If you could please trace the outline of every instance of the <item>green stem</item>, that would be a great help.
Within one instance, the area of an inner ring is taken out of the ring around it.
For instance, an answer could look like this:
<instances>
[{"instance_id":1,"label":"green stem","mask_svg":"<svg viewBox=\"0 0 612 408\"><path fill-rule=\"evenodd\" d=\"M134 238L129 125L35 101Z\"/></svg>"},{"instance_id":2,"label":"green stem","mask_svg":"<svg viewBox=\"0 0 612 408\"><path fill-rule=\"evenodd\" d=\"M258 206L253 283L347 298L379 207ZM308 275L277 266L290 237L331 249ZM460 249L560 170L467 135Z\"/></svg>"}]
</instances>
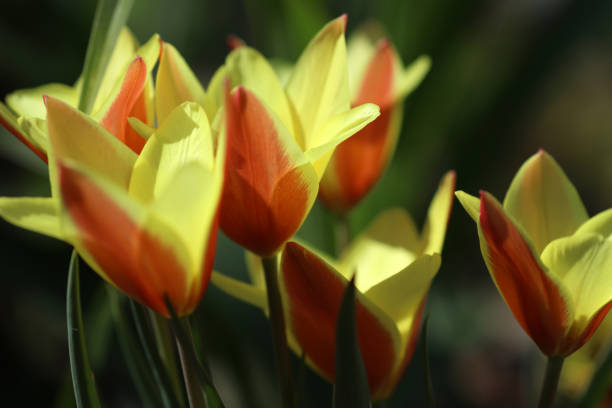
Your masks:
<instances>
[{"instance_id":1,"label":"green stem","mask_svg":"<svg viewBox=\"0 0 612 408\"><path fill-rule=\"evenodd\" d=\"M290 363L290 359L286 335L286 330L282 303L278 284L277 257L274 255L262 259L267 291L269 314L277 367L280 375L282 403L284 408L292 408L296 407L292 372Z\"/></svg>"},{"instance_id":2,"label":"green stem","mask_svg":"<svg viewBox=\"0 0 612 408\"><path fill-rule=\"evenodd\" d=\"M538 406L540 408L552 408L554 404L557 388L564 360L564 357L549 357L548 359L545 376Z\"/></svg>"},{"instance_id":3,"label":"green stem","mask_svg":"<svg viewBox=\"0 0 612 408\"><path fill-rule=\"evenodd\" d=\"M175 391L176 395L182 395L182 384L179 373L180 368L176 359L173 338L167 319L164 318L151 310L149 310L149 315L152 323L152 327L156 341L159 354L166 368Z\"/></svg>"},{"instance_id":4,"label":"green stem","mask_svg":"<svg viewBox=\"0 0 612 408\"><path fill-rule=\"evenodd\" d=\"M196 362L196 356L188 320L185 316L184 318L178 319L186 335L182 338L175 333L175 336L182 368L189 405L192 408L208 407L201 386L201 382L198 377L200 368L194 365Z\"/></svg>"},{"instance_id":5,"label":"green stem","mask_svg":"<svg viewBox=\"0 0 612 408\"><path fill-rule=\"evenodd\" d=\"M427 408L435 408L435 401L433 384L431 375L431 371L429 359L428 334L428 328L429 316L427 316L424 321L422 331L423 329L422 340L423 344L422 348L423 352L423 356L424 372L426 384L426 396Z\"/></svg>"},{"instance_id":6,"label":"green stem","mask_svg":"<svg viewBox=\"0 0 612 408\"><path fill-rule=\"evenodd\" d=\"M612 386L612 349L611 349L605 359L595 373L590 383L588 388L577 406L579 408L594 408L598 406L611 388Z\"/></svg>"}]
</instances>

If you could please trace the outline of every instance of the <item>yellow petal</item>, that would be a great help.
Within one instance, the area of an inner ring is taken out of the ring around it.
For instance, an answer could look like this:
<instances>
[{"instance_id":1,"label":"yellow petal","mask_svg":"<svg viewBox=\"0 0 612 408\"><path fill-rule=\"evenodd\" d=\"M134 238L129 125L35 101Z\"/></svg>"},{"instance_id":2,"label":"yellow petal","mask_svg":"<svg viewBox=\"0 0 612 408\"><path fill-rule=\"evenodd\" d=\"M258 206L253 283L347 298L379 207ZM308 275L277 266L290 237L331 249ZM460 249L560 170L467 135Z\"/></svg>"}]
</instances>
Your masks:
<instances>
[{"instance_id":1,"label":"yellow petal","mask_svg":"<svg viewBox=\"0 0 612 408\"><path fill-rule=\"evenodd\" d=\"M311 147L305 151L305 155L315 168L320 181L323 176L334 149L341 143L360 130L375 119L380 115L380 111L377 105L367 103L338 114L331 118L320 131L311 145Z\"/></svg>"},{"instance_id":2,"label":"yellow petal","mask_svg":"<svg viewBox=\"0 0 612 408\"><path fill-rule=\"evenodd\" d=\"M46 119L47 113L43 100L44 95L58 99L72 106L76 106L78 102L78 93L71 87L63 84L51 83L34 88L19 90L7 95L6 100L7 105L20 116L32 117L42 119Z\"/></svg>"},{"instance_id":3,"label":"yellow petal","mask_svg":"<svg viewBox=\"0 0 612 408\"><path fill-rule=\"evenodd\" d=\"M400 332L404 345L408 341L414 319L419 307L427 294L432 281L439 269L441 262L441 258L439 254L424 255L417 259L398 273L370 288L365 294L368 298L394 320Z\"/></svg>"},{"instance_id":4,"label":"yellow petal","mask_svg":"<svg viewBox=\"0 0 612 408\"><path fill-rule=\"evenodd\" d=\"M72 160L105 177L119 186L127 190L133 165L136 159L136 154L128 147L114 137L92 119L64 103L56 99L49 97L47 101L47 119L50 142L54 158L61 161Z\"/></svg>"},{"instance_id":5,"label":"yellow petal","mask_svg":"<svg viewBox=\"0 0 612 408\"><path fill-rule=\"evenodd\" d=\"M352 99L355 97L361 87L361 82L370 61L376 50L376 44L378 35L370 32L367 27L362 27L350 35L347 44L347 64L349 76L349 83Z\"/></svg>"},{"instance_id":6,"label":"yellow petal","mask_svg":"<svg viewBox=\"0 0 612 408\"><path fill-rule=\"evenodd\" d=\"M415 253L420 252L420 240L417 228L412 218L408 212L402 208L392 208L380 213L367 229L365 235L374 240L391 246L404 248Z\"/></svg>"},{"instance_id":7,"label":"yellow petal","mask_svg":"<svg viewBox=\"0 0 612 408\"><path fill-rule=\"evenodd\" d=\"M394 246L374 240L366 236L362 236L357 238L343 254L339 262L339 270L347 279L356 273L356 285L359 290L366 292L372 287L400 272L415 260L416 254L402 247Z\"/></svg>"},{"instance_id":8,"label":"yellow petal","mask_svg":"<svg viewBox=\"0 0 612 408\"><path fill-rule=\"evenodd\" d=\"M332 117L349 109L350 101L346 60L346 48L344 34L346 23L346 16L342 16L327 24L310 42L299 58L287 86L287 93L299 117L300 123L304 133L304 150L327 142L323 140L316 141L312 140Z\"/></svg>"},{"instance_id":9,"label":"yellow petal","mask_svg":"<svg viewBox=\"0 0 612 408\"><path fill-rule=\"evenodd\" d=\"M612 271L612 240L604 239L601 235L594 233L578 233L572 236L558 239L550 243L544 250L542 254L542 260L549 270L560 278L573 299L575 307L575 319L586 326L591 317L602 307L612 300L612 275L608 272Z\"/></svg>"},{"instance_id":10,"label":"yellow petal","mask_svg":"<svg viewBox=\"0 0 612 408\"><path fill-rule=\"evenodd\" d=\"M273 69L265 58L257 51L249 47L243 46L230 53L226 60L226 67L225 74L229 76L231 80L231 87L242 86L250 90L274 112L300 145L301 137L299 127L294 126L294 122L286 95Z\"/></svg>"},{"instance_id":11,"label":"yellow petal","mask_svg":"<svg viewBox=\"0 0 612 408\"><path fill-rule=\"evenodd\" d=\"M431 60L429 56L424 55L419 57L409 65L406 69L401 71L398 77L394 92L394 97L396 100L400 100L412 92L423 80L431 68Z\"/></svg>"},{"instance_id":12,"label":"yellow petal","mask_svg":"<svg viewBox=\"0 0 612 408\"><path fill-rule=\"evenodd\" d=\"M172 183L176 170L190 162L195 162L212 172L213 164L213 149L211 132L206 114L200 105L192 102L186 102L176 108L158 130L150 137L135 164L130 183L130 194L136 197L143 202L149 202L160 195Z\"/></svg>"},{"instance_id":13,"label":"yellow petal","mask_svg":"<svg viewBox=\"0 0 612 408\"><path fill-rule=\"evenodd\" d=\"M267 315L267 297L265 288L260 288L233 278L215 271L213 271L211 278L211 282L221 290L229 295L254 306L263 310Z\"/></svg>"},{"instance_id":14,"label":"yellow petal","mask_svg":"<svg viewBox=\"0 0 612 408\"><path fill-rule=\"evenodd\" d=\"M426 221L424 227L422 237L424 244L424 253L428 254L437 253L441 253L453 203L453 194L456 182L456 173L453 171L448 171L443 177L429 208Z\"/></svg>"},{"instance_id":15,"label":"yellow petal","mask_svg":"<svg viewBox=\"0 0 612 408\"><path fill-rule=\"evenodd\" d=\"M468 214L475 222L479 223L480 213L480 199L476 197L472 196L460 190L455 192L455 195Z\"/></svg>"},{"instance_id":16,"label":"yellow petal","mask_svg":"<svg viewBox=\"0 0 612 408\"><path fill-rule=\"evenodd\" d=\"M608 238L612 233L612 209L608 209L594 216L579 227L575 234L585 233L590 232L601 234L604 238Z\"/></svg>"},{"instance_id":17,"label":"yellow petal","mask_svg":"<svg viewBox=\"0 0 612 408\"><path fill-rule=\"evenodd\" d=\"M188 101L195 102L205 107L206 102L206 95L198 79L175 47L168 43L164 43L156 80L156 110L158 123L163 123L166 118L174 109L182 103Z\"/></svg>"},{"instance_id":18,"label":"yellow petal","mask_svg":"<svg viewBox=\"0 0 612 408\"><path fill-rule=\"evenodd\" d=\"M148 140L152 134L156 131L156 129L144 123L139 119L135 117L129 117L128 121L130 125L144 140Z\"/></svg>"},{"instance_id":19,"label":"yellow petal","mask_svg":"<svg viewBox=\"0 0 612 408\"><path fill-rule=\"evenodd\" d=\"M206 104L204 107L209 118L212 120L218 116L217 114L222 108L224 104L224 100L225 96L224 91L224 83L225 79L228 75L228 71L226 65L221 65L213 75L208 85L206 97Z\"/></svg>"},{"instance_id":20,"label":"yellow petal","mask_svg":"<svg viewBox=\"0 0 612 408\"><path fill-rule=\"evenodd\" d=\"M28 197L18 198L2 197L0 200L0 216L12 224L29 230L59 239L63 239L61 232L60 223L58 215L57 200L50 198L34 198Z\"/></svg>"},{"instance_id":21,"label":"yellow petal","mask_svg":"<svg viewBox=\"0 0 612 408\"><path fill-rule=\"evenodd\" d=\"M588 215L576 190L561 168L551 156L544 151L540 151L527 160L519 170L512 182L504 200L504 209L522 226L534 245L537 252L540 253L548 243L555 239L573 234L580 225L588 219Z\"/></svg>"}]
</instances>

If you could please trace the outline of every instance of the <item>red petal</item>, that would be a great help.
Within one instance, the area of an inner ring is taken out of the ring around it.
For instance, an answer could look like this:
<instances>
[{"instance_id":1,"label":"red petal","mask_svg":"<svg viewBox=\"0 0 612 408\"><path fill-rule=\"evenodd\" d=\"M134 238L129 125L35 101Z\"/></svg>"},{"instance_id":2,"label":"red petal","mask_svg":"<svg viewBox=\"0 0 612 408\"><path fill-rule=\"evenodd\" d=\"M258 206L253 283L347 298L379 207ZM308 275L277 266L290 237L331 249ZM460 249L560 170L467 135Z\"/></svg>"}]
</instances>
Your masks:
<instances>
[{"instance_id":1,"label":"red petal","mask_svg":"<svg viewBox=\"0 0 612 408\"><path fill-rule=\"evenodd\" d=\"M353 102L353 107L366 103L375 103L382 109L387 108L395 102L392 99L395 80L395 51L390 42L386 39L382 39L378 45L377 49L372 57L363 77L359 91Z\"/></svg>"},{"instance_id":2,"label":"red petal","mask_svg":"<svg viewBox=\"0 0 612 408\"><path fill-rule=\"evenodd\" d=\"M185 272L171 248L143 229L115 202L101 189L80 172L58 163L61 193L64 204L77 228L79 241L115 286L130 296L165 316L169 316L164 301L164 296L168 296L178 314L182 315L196 306L188 304Z\"/></svg>"},{"instance_id":3,"label":"red petal","mask_svg":"<svg viewBox=\"0 0 612 408\"><path fill-rule=\"evenodd\" d=\"M565 336L569 317L566 303L558 287L542 269L531 249L516 226L506 215L497 201L487 193L481 191L480 224L485 241L489 268L499 290L518 322L544 353L548 355L559 355Z\"/></svg>"},{"instance_id":4,"label":"red petal","mask_svg":"<svg viewBox=\"0 0 612 408\"><path fill-rule=\"evenodd\" d=\"M227 171L221 204L220 219L221 228L231 239L258 255L269 256L276 252L282 244L294 234L301 225L308 207L308 187L304 184L300 170L293 166L279 139L277 129L267 110L253 93L240 87L231 96L226 89L226 109L228 142Z\"/></svg>"},{"instance_id":5,"label":"red petal","mask_svg":"<svg viewBox=\"0 0 612 408\"><path fill-rule=\"evenodd\" d=\"M123 80L121 90L113 102L109 110L101 121L102 126L138 154L139 154L146 141L132 130L127 121L134 107L142 120L144 114L146 124L146 107L137 106L137 102L144 103L144 100L140 101L138 99L143 97L143 92L147 74L146 64L141 57L137 57L130 65ZM140 111L144 109L144 113Z\"/></svg>"},{"instance_id":6,"label":"red petal","mask_svg":"<svg viewBox=\"0 0 612 408\"><path fill-rule=\"evenodd\" d=\"M281 262L281 272L288 305L287 318L294 335L308 358L326 378L333 379L335 374L335 331L340 305L347 283L343 278L321 259L294 242L290 242L285 246ZM360 300L358 295L356 305L357 337L368 375L370 387L373 395L377 395L387 382L392 372L396 358L392 337L382 325L377 318Z\"/></svg>"},{"instance_id":7,"label":"red petal","mask_svg":"<svg viewBox=\"0 0 612 408\"><path fill-rule=\"evenodd\" d=\"M328 169L321 183L319 196L326 205L331 209L338 212L346 212L359 202L374 186L379 179L389 160L396 139L398 128L397 120L401 114L401 106L384 108L379 117L353 136L346 140L337 147Z\"/></svg>"}]
</instances>

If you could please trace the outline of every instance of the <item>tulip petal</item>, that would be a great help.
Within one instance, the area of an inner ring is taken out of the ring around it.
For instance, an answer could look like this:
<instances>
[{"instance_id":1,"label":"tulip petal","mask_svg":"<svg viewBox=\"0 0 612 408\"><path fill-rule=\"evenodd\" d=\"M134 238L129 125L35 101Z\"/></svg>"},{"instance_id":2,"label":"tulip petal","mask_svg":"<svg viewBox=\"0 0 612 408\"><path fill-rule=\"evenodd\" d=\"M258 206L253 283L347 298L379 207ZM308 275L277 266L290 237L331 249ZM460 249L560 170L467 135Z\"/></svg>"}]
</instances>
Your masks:
<instances>
[{"instance_id":1,"label":"tulip petal","mask_svg":"<svg viewBox=\"0 0 612 408\"><path fill-rule=\"evenodd\" d=\"M383 39L379 43L369 62L361 80L361 84L353 100L354 105L365 103L373 103L384 109L388 107L395 102L394 95L398 72L396 65L398 58L396 51L387 39Z\"/></svg>"},{"instance_id":2,"label":"tulip petal","mask_svg":"<svg viewBox=\"0 0 612 408\"><path fill-rule=\"evenodd\" d=\"M231 239L260 256L271 256L289 238L298 230L316 197L318 182L317 175L294 140L280 121L252 92L239 86L231 95L226 89L227 102L225 110L226 120L225 130L228 140L228 171L223 196L220 217L221 228Z\"/></svg>"},{"instance_id":3,"label":"tulip petal","mask_svg":"<svg viewBox=\"0 0 612 408\"><path fill-rule=\"evenodd\" d=\"M558 164L549 154L541 150L525 162L514 178L504 200L504 209L519 223L531 240L537 252L541 253L545 246L555 239L571 235L575 232L578 227L588 219L587 213L575 188Z\"/></svg>"},{"instance_id":4,"label":"tulip petal","mask_svg":"<svg viewBox=\"0 0 612 408\"><path fill-rule=\"evenodd\" d=\"M421 256L407 266L403 270L373 286L364 293L367 297L390 317L394 320L402 337L403 346L407 346L415 317L420 306L427 294L430 286L439 269L441 262L441 258L439 254Z\"/></svg>"},{"instance_id":5,"label":"tulip petal","mask_svg":"<svg viewBox=\"0 0 612 408\"><path fill-rule=\"evenodd\" d=\"M325 378L334 379L335 339L336 322L343 294L348 280L325 262L296 243L290 242L284 248L281 263L281 289L285 296L288 324L308 359ZM395 367L399 354L400 338L393 321L358 291L356 295L356 311L357 337L365 364L372 395L376 396L384 385Z\"/></svg>"},{"instance_id":6,"label":"tulip petal","mask_svg":"<svg viewBox=\"0 0 612 408\"><path fill-rule=\"evenodd\" d=\"M430 56L422 55L415 60L404 70L400 73L395 90L395 94L394 96L396 100L400 100L417 88L423 80L431 68L431 61Z\"/></svg>"},{"instance_id":7,"label":"tulip petal","mask_svg":"<svg viewBox=\"0 0 612 408\"><path fill-rule=\"evenodd\" d=\"M478 223L480 216L480 201L478 198L468 194L460 190L455 192L455 195L468 214L474 221Z\"/></svg>"},{"instance_id":8,"label":"tulip petal","mask_svg":"<svg viewBox=\"0 0 612 408\"><path fill-rule=\"evenodd\" d=\"M224 90L225 84L224 86L225 81L228 76L228 70L226 65L221 65L213 75L208 85L207 92L206 104L204 107L209 117L213 122L219 111L223 106L225 98Z\"/></svg>"},{"instance_id":9,"label":"tulip petal","mask_svg":"<svg viewBox=\"0 0 612 408\"><path fill-rule=\"evenodd\" d=\"M84 165L89 169L104 176L121 187L127 189L133 165L136 159L136 154L113 136L92 119L64 103L54 98L48 97L46 101L48 114L47 119L49 136L54 158L58 160L73 160Z\"/></svg>"},{"instance_id":10,"label":"tulip petal","mask_svg":"<svg viewBox=\"0 0 612 408\"><path fill-rule=\"evenodd\" d=\"M226 69L225 74L229 76L231 80L231 87L243 86L253 92L258 98L261 101L275 113L283 124L294 137L300 146L303 146L302 139L301 130L299 126L295 126L288 100L284 90L275 72L266 59L257 51L247 46L243 46L235 50L227 57L225 65Z\"/></svg>"},{"instance_id":11,"label":"tulip petal","mask_svg":"<svg viewBox=\"0 0 612 408\"><path fill-rule=\"evenodd\" d=\"M591 232L601 234L605 238L609 238L612 234L612 209L608 209L594 216L587 221L579 227L575 234L576 235L583 233Z\"/></svg>"},{"instance_id":12,"label":"tulip petal","mask_svg":"<svg viewBox=\"0 0 612 408\"><path fill-rule=\"evenodd\" d=\"M380 110L375 104L364 104L333 116L324 126L311 144L311 147L306 150L305 154L308 159L313 165L317 173L319 181L323 176L334 149L341 143L362 129L380 115Z\"/></svg>"},{"instance_id":13,"label":"tulip petal","mask_svg":"<svg viewBox=\"0 0 612 408\"><path fill-rule=\"evenodd\" d=\"M173 110L158 130L152 135L135 163L131 178L129 189L131 195L146 203L158 198L168 186L172 184L174 176L177 170L191 162L197 163L210 171L213 169L213 142L209 123L206 114L200 105L192 102L185 102Z\"/></svg>"},{"instance_id":14,"label":"tulip petal","mask_svg":"<svg viewBox=\"0 0 612 408\"><path fill-rule=\"evenodd\" d=\"M127 132L128 128L127 120L137 102L142 95L147 77L147 67L144 61L141 57L137 57L130 65L118 91L109 102L107 107L102 109L103 115L100 121L101 125L118 139L132 149L135 153L139 154L144 146L145 140L139 136L131 132Z\"/></svg>"},{"instance_id":15,"label":"tulip petal","mask_svg":"<svg viewBox=\"0 0 612 408\"><path fill-rule=\"evenodd\" d=\"M261 288L254 285L243 282L218 272L212 272L211 281L214 285L227 294L262 310L267 314L267 297L265 288Z\"/></svg>"},{"instance_id":16,"label":"tulip petal","mask_svg":"<svg viewBox=\"0 0 612 408\"><path fill-rule=\"evenodd\" d=\"M186 261L188 257L180 237L162 221L157 220L136 202L132 200L114 184L101 179L83 168L76 163L67 161L58 163L61 197L69 218L64 219L63 228L79 252L98 273L128 295L143 303L164 316L169 315L164 302L164 296L168 297L179 315L183 315L195 306L188 303L189 295L187 283ZM146 220L146 230L142 227Z\"/></svg>"},{"instance_id":17,"label":"tulip petal","mask_svg":"<svg viewBox=\"0 0 612 408\"><path fill-rule=\"evenodd\" d=\"M142 137L145 141L149 139L152 134L156 131L156 129L143 122L136 117L129 117L128 122L132 129Z\"/></svg>"},{"instance_id":18,"label":"tulip petal","mask_svg":"<svg viewBox=\"0 0 612 408\"><path fill-rule=\"evenodd\" d=\"M397 207L386 210L379 214L366 230L365 235L373 240L395 247L400 247L416 253L420 251L420 240L417 228L412 218L408 212L402 208Z\"/></svg>"},{"instance_id":19,"label":"tulip petal","mask_svg":"<svg viewBox=\"0 0 612 408\"><path fill-rule=\"evenodd\" d=\"M52 83L34 88L19 90L7 95L6 100L7 105L20 116L27 116L42 119L46 119L47 113L43 100L43 95L60 100L72 106L76 106L78 102L78 92L73 88L64 84Z\"/></svg>"},{"instance_id":20,"label":"tulip petal","mask_svg":"<svg viewBox=\"0 0 612 408\"><path fill-rule=\"evenodd\" d=\"M612 275L608 272L612 271L612 242L597 233L576 233L572 236L558 239L550 243L542 253L542 260L547 267L560 278L572 294L575 310L574 319L584 327L590 320L603 306L612 301Z\"/></svg>"},{"instance_id":21,"label":"tulip petal","mask_svg":"<svg viewBox=\"0 0 612 408\"><path fill-rule=\"evenodd\" d=\"M21 197L17 198L7 197L0 197L0 216L10 223L19 227L59 239L63 239L58 214L57 203L55 199L49 198L41 198Z\"/></svg>"},{"instance_id":22,"label":"tulip petal","mask_svg":"<svg viewBox=\"0 0 612 408\"><path fill-rule=\"evenodd\" d=\"M337 114L347 111L350 107L350 97L348 85L346 58L346 49L344 33L347 17L343 15L328 23L310 42L299 58L292 73L286 89L289 98L299 116L301 127L304 133L304 143L303 147L306 151L314 146L324 144L328 140L313 140L329 120Z\"/></svg>"},{"instance_id":23,"label":"tulip petal","mask_svg":"<svg viewBox=\"0 0 612 408\"><path fill-rule=\"evenodd\" d=\"M454 195L453 194L456 183L456 171L449 171L443 177L428 210L427 218L423 230L424 253L429 254L442 252L444 240L452 209Z\"/></svg>"},{"instance_id":24,"label":"tulip petal","mask_svg":"<svg viewBox=\"0 0 612 408\"><path fill-rule=\"evenodd\" d=\"M46 133L41 132L35 118L31 118L31 120L26 120L24 117L18 118L12 113L8 107L0 102L0 125L4 127L20 141L44 161L47 162L48 140Z\"/></svg>"},{"instance_id":25,"label":"tulip petal","mask_svg":"<svg viewBox=\"0 0 612 408\"><path fill-rule=\"evenodd\" d=\"M552 274L541 264L530 243L516 225L506 214L496 199L486 192L481 192L479 235L484 260L499 291L519 323L526 332L546 355L557 355L562 351L559 347L572 320L574 311L571 298L566 292L564 286L556 275Z\"/></svg>"},{"instance_id":26,"label":"tulip petal","mask_svg":"<svg viewBox=\"0 0 612 408\"><path fill-rule=\"evenodd\" d=\"M199 81L188 65L175 47L168 43L164 43L162 49L156 82L156 110L158 123L163 123L167 116L172 112L174 108L187 101L196 102L202 106L206 105L206 95Z\"/></svg>"}]
</instances>

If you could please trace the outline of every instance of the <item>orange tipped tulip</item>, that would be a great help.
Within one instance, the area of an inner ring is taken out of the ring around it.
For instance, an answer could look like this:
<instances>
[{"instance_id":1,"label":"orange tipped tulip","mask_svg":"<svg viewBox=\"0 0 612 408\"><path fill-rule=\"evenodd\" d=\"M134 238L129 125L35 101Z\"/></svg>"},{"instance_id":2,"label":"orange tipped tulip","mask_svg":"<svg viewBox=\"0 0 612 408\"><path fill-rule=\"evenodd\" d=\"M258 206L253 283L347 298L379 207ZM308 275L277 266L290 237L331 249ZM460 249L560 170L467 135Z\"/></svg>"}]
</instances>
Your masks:
<instances>
[{"instance_id":1,"label":"orange tipped tulip","mask_svg":"<svg viewBox=\"0 0 612 408\"><path fill-rule=\"evenodd\" d=\"M300 58L285 89L269 64L258 52L246 46L239 47L230 53L225 64L214 76L209 87L209 112L217 112L225 105L222 131L228 135L228 171L221 207L220 226L231 239L260 256L272 256L298 230L313 205L325 167L334 148L378 116L378 108L370 103L350 109L344 36L346 17L342 16L327 24L310 43ZM225 89L221 85L223 78L227 78Z\"/></svg>"},{"instance_id":2,"label":"orange tipped tulip","mask_svg":"<svg viewBox=\"0 0 612 408\"><path fill-rule=\"evenodd\" d=\"M331 159L321 183L319 198L327 207L336 212L345 212L350 210L368 193L378 180L390 160L400 132L403 112L403 99L416 88L429 70L430 60L425 56L420 57L404 70L397 52L388 39L384 38L377 41L364 30L353 35L348 45L349 75L351 82L351 102L353 106L368 102L377 104L381 110L380 117L337 147Z\"/></svg>"},{"instance_id":3,"label":"orange tipped tulip","mask_svg":"<svg viewBox=\"0 0 612 408\"><path fill-rule=\"evenodd\" d=\"M515 177L506 195L503 206L489 193L481 191L479 199L458 191L457 197L471 217L476 221L484 260L499 291L519 323L545 355L566 357L579 348L590 338L612 306L612 287L609 272L612 266L612 210L605 211L589 219L578 193L559 166L550 155L541 151L526 161Z\"/></svg>"}]
</instances>

